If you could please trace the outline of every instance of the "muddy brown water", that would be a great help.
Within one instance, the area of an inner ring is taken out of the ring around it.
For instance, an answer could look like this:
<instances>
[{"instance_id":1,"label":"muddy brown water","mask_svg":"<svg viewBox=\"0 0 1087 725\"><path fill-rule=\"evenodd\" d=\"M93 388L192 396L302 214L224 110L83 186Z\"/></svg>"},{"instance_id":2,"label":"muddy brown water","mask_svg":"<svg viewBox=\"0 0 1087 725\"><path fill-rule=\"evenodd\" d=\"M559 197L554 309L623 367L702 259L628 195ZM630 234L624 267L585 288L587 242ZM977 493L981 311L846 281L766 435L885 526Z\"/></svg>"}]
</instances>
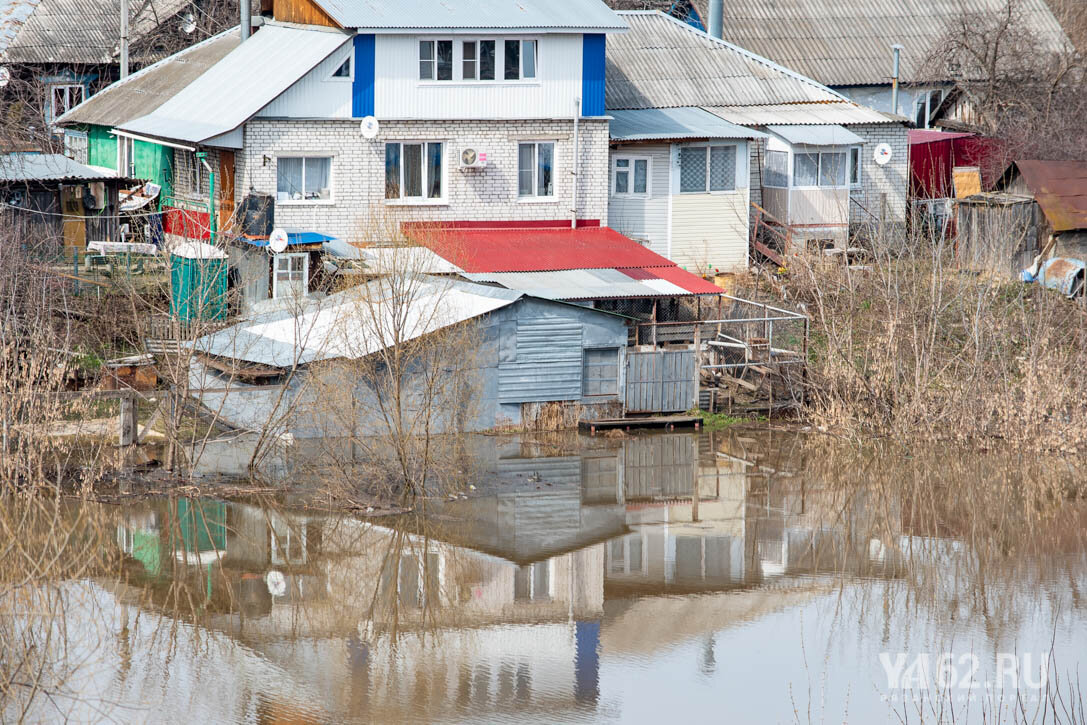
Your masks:
<instances>
[{"instance_id":1,"label":"muddy brown water","mask_svg":"<svg viewBox=\"0 0 1087 725\"><path fill-rule=\"evenodd\" d=\"M1065 490L1085 472L1072 461L1042 462L998 452L881 450L817 440L805 434L749 429L710 433L647 434L623 439L488 439L480 448L481 473L466 496L428 501L426 513L376 521L301 509L281 500L162 499L94 509L100 573L57 585L64 618L55 624L49 685L64 696L17 698L6 706L9 719L25 706L31 721L287 723L334 722L426 723L895 722L1041 721L1038 711L1065 712L1055 721L1082 722L1087 640L1087 562L1082 511L1067 501L1047 511L1030 490ZM248 454L236 440L208 453L206 469L224 473ZM272 459L267 469L290 482L292 462Z\"/></svg>"}]
</instances>

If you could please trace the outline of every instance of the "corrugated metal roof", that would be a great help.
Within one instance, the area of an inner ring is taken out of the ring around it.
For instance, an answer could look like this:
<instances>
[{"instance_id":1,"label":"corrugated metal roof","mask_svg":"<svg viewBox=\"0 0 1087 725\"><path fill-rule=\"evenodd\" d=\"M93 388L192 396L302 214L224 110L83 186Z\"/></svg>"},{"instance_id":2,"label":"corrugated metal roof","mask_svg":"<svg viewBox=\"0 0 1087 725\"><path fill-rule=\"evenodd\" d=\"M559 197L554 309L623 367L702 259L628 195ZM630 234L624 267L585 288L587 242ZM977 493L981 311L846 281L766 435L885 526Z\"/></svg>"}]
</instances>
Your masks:
<instances>
[{"instance_id":1,"label":"corrugated metal roof","mask_svg":"<svg viewBox=\"0 0 1087 725\"><path fill-rule=\"evenodd\" d=\"M917 145L977 136L973 133L961 132L947 132L930 129L910 129L907 134L908 138L908 143L911 145Z\"/></svg>"},{"instance_id":2,"label":"corrugated metal roof","mask_svg":"<svg viewBox=\"0 0 1087 725\"><path fill-rule=\"evenodd\" d=\"M967 13L985 16L1006 11L1007 0L794 0L770 2L766 0L724 0L723 31L725 39L784 65L828 85L882 85L890 83L893 44L903 44L901 75L904 82L926 81L920 71L940 37L954 20ZM1045 47L1056 48L1068 40L1045 0L1017 0L1015 7L1022 17L1021 26L1041 39ZM702 19L708 20L706 0L694 0Z\"/></svg>"},{"instance_id":3,"label":"corrugated metal roof","mask_svg":"<svg viewBox=\"0 0 1087 725\"><path fill-rule=\"evenodd\" d=\"M1056 232L1087 229L1087 161L1059 161L1019 160L1014 163L1024 182L1031 191L1050 224Z\"/></svg>"},{"instance_id":4,"label":"corrugated metal roof","mask_svg":"<svg viewBox=\"0 0 1087 725\"><path fill-rule=\"evenodd\" d=\"M538 297L555 300L589 300L643 297L687 296L693 293L674 283L655 277L644 280L635 279L618 269L578 269L573 270L530 272L466 274L468 278L478 282L491 282Z\"/></svg>"},{"instance_id":5,"label":"corrugated metal roof","mask_svg":"<svg viewBox=\"0 0 1087 725\"><path fill-rule=\"evenodd\" d=\"M284 368L337 358L360 359L381 349L390 337L377 331L393 329L392 315L398 316L396 327L400 341L408 341L512 304L524 296L518 292L440 278L427 277L398 283L396 289L409 295L412 302L408 308L383 302L390 293L388 278L337 293L322 300L306 300L300 309L279 310L261 315L197 340L192 344L195 350L216 356Z\"/></svg>"},{"instance_id":6,"label":"corrugated metal roof","mask_svg":"<svg viewBox=\"0 0 1087 725\"><path fill-rule=\"evenodd\" d=\"M60 154L20 153L12 153L0 156L0 181L45 181L68 180L86 180L116 178L112 172L101 171L77 162Z\"/></svg>"},{"instance_id":7,"label":"corrugated metal roof","mask_svg":"<svg viewBox=\"0 0 1087 725\"><path fill-rule=\"evenodd\" d=\"M203 41L138 71L100 91L58 119L58 123L81 123L107 126L118 126L154 111L232 51L241 42L238 28L233 28Z\"/></svg>"},{"instance_id":8,"label":"corrugated metal roof","mask_svg":"<svg viewBox=\"0 0 1087 725\"><path fill-rule=\"evenodd\" d=\"M463 270L425 247L413 246L415 247L369 247L360 249L361 256L370 270L382 274L392 274L409 270L427 274L458 274Z\"/></svg>"},{"instance_id":9,"label":"corrugated metal roof","mask_svg":"<svg viewBox=\"0 0 1087 725\"><path fill-rule=\"evenodd\" d=\"M762 106L705 107L706 110L734 123L742 125L794 125L835 124L857 125L864 124L886 124L903 120L854 103L850 101L821 103L773 104Z\"/></svg>"},{"instance_id":10,"label":"corrugated metal roof","mask_svg":"<svg viewBox=\"0 0 1087 725\"><path fill-rule=\"evenodd\" d=\"M120 33L119 6L115 0L15 0L4 9L0 9L0 45L4 44L3 38L8 36L7 46L0 55L0 62L17 63L113 64L119 62L115 51ZM147 0L133 5L134 12L130 19L130 36L135 51L140 50L138 40L191 4L191 0ZM135 63L143 60L136 54L132 59Z\"/></svg>"},{"instance_id":11,"label":"corrugated metal roof","mask_svg":"<svg viewBox=\"0 0 1087 725\"><path fill-rule=\"evenodd\" d=\"M337 31L285 26L268 23L186 87L149 114L120 125L121 130L162 138L198 143L234 130L350 39L350 35Z\"/></svg>"},{"instance_id":12,"label":"corrugated metal roof","mask_svg":"<svg viewBox=\"0 0 1087 725\"><path fill-rule=\"evenodd\" d=\"M499 30L551 30L565 32L580 30L599 32L623 31L627 25L600 0L399 0L392 2L385 0L315 0L341 27L391 32L438 28L448 31Z\"/></svg>"},{"instance_id":13,"label":"corrugated metal roof","mask_svg":"<svg viewBox=\"0 0 1087 725\"><path fill-rule=\"evenodd\" d=\"M768 131L779 135L791 144L800 144L816 146L830 146L864 144L864 139L840 125L832 124L822 125L771 125L767 127Z\"/></svg>"},{"instance_id":14,"label":"corrugated metal roof","mask_svg":"<svg viewBox=\"0 0 1087 725\"><path fill-rule=\"evenodd\" d=\"M499 228L495 229L463 228L446 228L439 231L429 230L419 235L419 242L468 273L554 271L576 269L609 269L625 267L655 267L674 266L673 262L608 227L552 228ZM406 231L412 235L412 228L407 226Z\"/></svg>"},{"instance_id":15,"label":"corrugated metal roof","mask_svg":"<svg viewBox=\"0 0 1087 725\"><path fill-rule=\"evenodd\" d=\"M711 138L740 139L752 139L766 136L762 133L733 124L700 108L682 107L680 108L621 110L611 111L610 136L613 141L626 141Z\"/></svg>"},{"instance_id":16,"label":"corrugated metal roof","mask_svg":"<svg viewBox=\"0 0 1087 725\"><path fill-rule=\"evenodd\" d=\"M609 111L652 108L705 107L720 117L740 125L776 123L887 123L893 119L856 104L821 84L740 47L715 38L672 17L659 12L620 12L630 25L631 32L610 40L607 47L606 105ZM827 120L818 112L825 107L824 115L832 115L835 120Z\"/></svg>"}]
</instances>

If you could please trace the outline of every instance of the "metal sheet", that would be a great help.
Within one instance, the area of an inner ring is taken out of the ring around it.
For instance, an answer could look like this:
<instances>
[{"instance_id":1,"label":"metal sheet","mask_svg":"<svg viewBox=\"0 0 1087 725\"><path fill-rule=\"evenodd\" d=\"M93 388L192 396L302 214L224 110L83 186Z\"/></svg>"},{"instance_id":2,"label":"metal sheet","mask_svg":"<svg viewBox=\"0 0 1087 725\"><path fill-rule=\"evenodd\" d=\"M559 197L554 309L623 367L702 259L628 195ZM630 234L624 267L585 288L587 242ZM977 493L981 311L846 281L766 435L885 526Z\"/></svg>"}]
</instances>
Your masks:
<instances>
[{"instance_id":1,"label":"metal sheet","mask_svg":"<svg viewBox=\"0 0 1087 725\"><path fill-rule=\"evenodd\" d=\"M772 125L767 127L769 131L778 135L791 144L818 146L830 146L859 145L865 142L863 138L840 125L832 124L822 125Z\"/></svg>"},{"instance_id":2,"label":"metal sheet","mask_svg":"<svg viewBox=\"0 0 1087 725\"><path fill-rule=\"evenodd\" d=\"M600 0L516 0L401 0L390 2L367 0L317 0L317 4L343 27L390 32L440 28L445 32L484 30L524 30L568 32L575 31L610 32L626 30L626 24Z\"/></svg>"},{"instance_id":3,"label":"metal sheet","mask_svg":"<svg viewBox=\"0 0 1087 725\"><path fill-rule=\"evenodd\" d=\"M99 170L77 162L60 154L47 154L18 152L0 156L0 181L46 181L69 180L90 180L116 178L114 173Z\"/></svg>"},{"instance_id":4,"label":"metal sheet","mask_svg":"<svg viewBox=\"0 0 1087 725\"><path fill-rule=\"evenodd\" d=\"M514 403L576 400L581 398L582 384L582 323L565 317L518 318L516 328L516 361L499 363L499 400L504 403Z\"/></svg>"},{"instance_id":5,"label":"metal sheet","mask_svg":"<svg viewBox=\"0 0 1087 725\"><path fill-rule=\"evenodd\" d=\"M226 133L238 127L350 39L349 35L335 31L266 24L263 28L150 114L121 125L122 130L163 138L197 143Z\"/></svg>"},{"instance_id":6,"label":"metal sheet","mask_svg":"<svg viewBox=\"0 0 1087 725\"><path fill-rule=\"evenodd\" d=\"M59 124L77 123L114 127L148 114L156 109L195 80L213 65L221 60L240 43L239 31L235 28L212 37L138 71L100 91L58 119Z\"/></svg>"},{"instance_id":7,"label":"metal sheet","mask_svg":"<svg viewBox=\"0 0 1087 725\"><path fill-rule=\"evenodd\" d=\"M1023 160L1015 162L1015 166L1054 230L1058 232L1087 228L1087 161L1051 161Z\"/></svg>"},{"instance_id":8,"label":"metal sheet","mask_svg":"<svg viewBox=\"0 0 1087 725\"><path fill-rule=\"evenodd\" d=\"M674 284L659 279L660 285L651 285L645 281L632 279L618 270L586 269L549 272L489 273L465 275L470 279L481 282L485 281L499 284L504 287L547 299L560 300L585 300L639 297L686 296L692 293Z\"/></svg>"},{"instance_id":9,"label":"metal sheet","mask_svg":"<svg viewBox=\"0 0 1087 725\"><path fill-rule=\"evenodd\" d=\"M633 141L675 139L751 139L765 137L763 133L736 125L700 108L690 107L681 108L620 110L611 111L610 136L613 141Z\"/></svg>"},{"instance_id":10,"label":"metal sheet","mask_svg":"<svg viewBox=\"0 0 1087 725\"><path fill-rule=\"evenodd\" d=\"M723 11L723 31L725 39L784 65L828 85L890 85L891 45L903 44L901 77L906 83L927 80L921 70L949 23L965 13L987 18L1007 10L1007 0L794 0L771 2L764 0L725 0ZM1068 42L1045 0L1022 0L1015 3L1016 27L1039 37L1044 48L1055 49ZM702 19L707 20L708 0L692 0Z\"/></svg>"}]
</instances>

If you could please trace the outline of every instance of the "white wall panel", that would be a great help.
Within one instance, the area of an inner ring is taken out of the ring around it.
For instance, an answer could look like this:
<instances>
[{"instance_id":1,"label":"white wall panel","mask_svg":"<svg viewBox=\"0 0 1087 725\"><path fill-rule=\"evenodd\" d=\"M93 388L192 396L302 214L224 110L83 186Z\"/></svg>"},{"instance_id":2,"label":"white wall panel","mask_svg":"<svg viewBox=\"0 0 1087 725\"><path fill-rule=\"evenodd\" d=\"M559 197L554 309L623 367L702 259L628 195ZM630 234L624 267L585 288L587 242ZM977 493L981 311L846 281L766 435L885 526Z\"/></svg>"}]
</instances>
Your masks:
<instances>
[{"instance_id":1,"label":"white wall panel","mask_svg":"<svg viewBox=\"0 0 1087 725\"><path fill-rule=\"evenodd\" d=\"M418 37L385 35L376 37L376 73L375 108L378 119L531 119L570 118L575 111L575 99L581 96L582 72L582 35L538 35L538 80L534 82L419 81ZM463 38L455 37L454 65L459 72L459 43ZM501 44L495 61L501 74Z\"/></svg>"},{"instance_id":2,"label":"white wall panel","mask_svg":"<svg viewBox=\"0 0 1087 725\"><path fill-rule=\"evenodd\" d=\"M610 195L610 190L614 188L613 168L609 175L608 226L632 238L648 240L650 248L656 253L668 256L668 203L671 183L669 175L670 163L669 145L631 145L612 150L609 159L610 167L615 156L650 157L650 196L621 196Z\"/></svg>"},{"instance_id":3,"label":"white wall panel","mask_svg":"<svg viewBox=\"0 0 1087 725\"><path fill-rule=\"evenodd\" d=\"M350 118L352 107L352 79L330 79L331 75L352 52L352 42L349 40L342 46L258 113L256 117L271 118Z\"/></svg>"}]
</instances>

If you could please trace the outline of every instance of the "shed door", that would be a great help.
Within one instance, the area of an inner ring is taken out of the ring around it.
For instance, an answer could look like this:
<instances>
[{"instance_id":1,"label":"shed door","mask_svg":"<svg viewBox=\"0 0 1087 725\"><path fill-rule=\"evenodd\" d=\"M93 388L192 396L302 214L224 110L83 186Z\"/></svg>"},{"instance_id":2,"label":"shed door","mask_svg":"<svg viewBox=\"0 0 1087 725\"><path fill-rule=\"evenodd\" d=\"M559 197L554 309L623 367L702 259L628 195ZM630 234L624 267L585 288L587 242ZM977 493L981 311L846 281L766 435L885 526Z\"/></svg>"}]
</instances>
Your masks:
<instances>
[{"instance_id":1,"label":"shed door","mask_svg":"<svg viewBox=\"0 0 1087 725\"><path fill-rule=\"evenodd\" d=\"M626 381L626 408L628 412L646 413L661 412L681 412L693 408L697 403L697 392L694 350L654 350L638 352L632 350L627 352Z\"/></svg>"},{"instance_id":2,"label":"shed door","mask_svg":"<svg viewBox=\"0 0 1087 725\"><path fill-rule=\"evenodd\" d=\"M516 327L515 360L499 364L499 400L504 403L559 401L580 399L582 386L582 326L580 322L559 318L526 318L517 320Z\"/></svg>"}]
</instances>

